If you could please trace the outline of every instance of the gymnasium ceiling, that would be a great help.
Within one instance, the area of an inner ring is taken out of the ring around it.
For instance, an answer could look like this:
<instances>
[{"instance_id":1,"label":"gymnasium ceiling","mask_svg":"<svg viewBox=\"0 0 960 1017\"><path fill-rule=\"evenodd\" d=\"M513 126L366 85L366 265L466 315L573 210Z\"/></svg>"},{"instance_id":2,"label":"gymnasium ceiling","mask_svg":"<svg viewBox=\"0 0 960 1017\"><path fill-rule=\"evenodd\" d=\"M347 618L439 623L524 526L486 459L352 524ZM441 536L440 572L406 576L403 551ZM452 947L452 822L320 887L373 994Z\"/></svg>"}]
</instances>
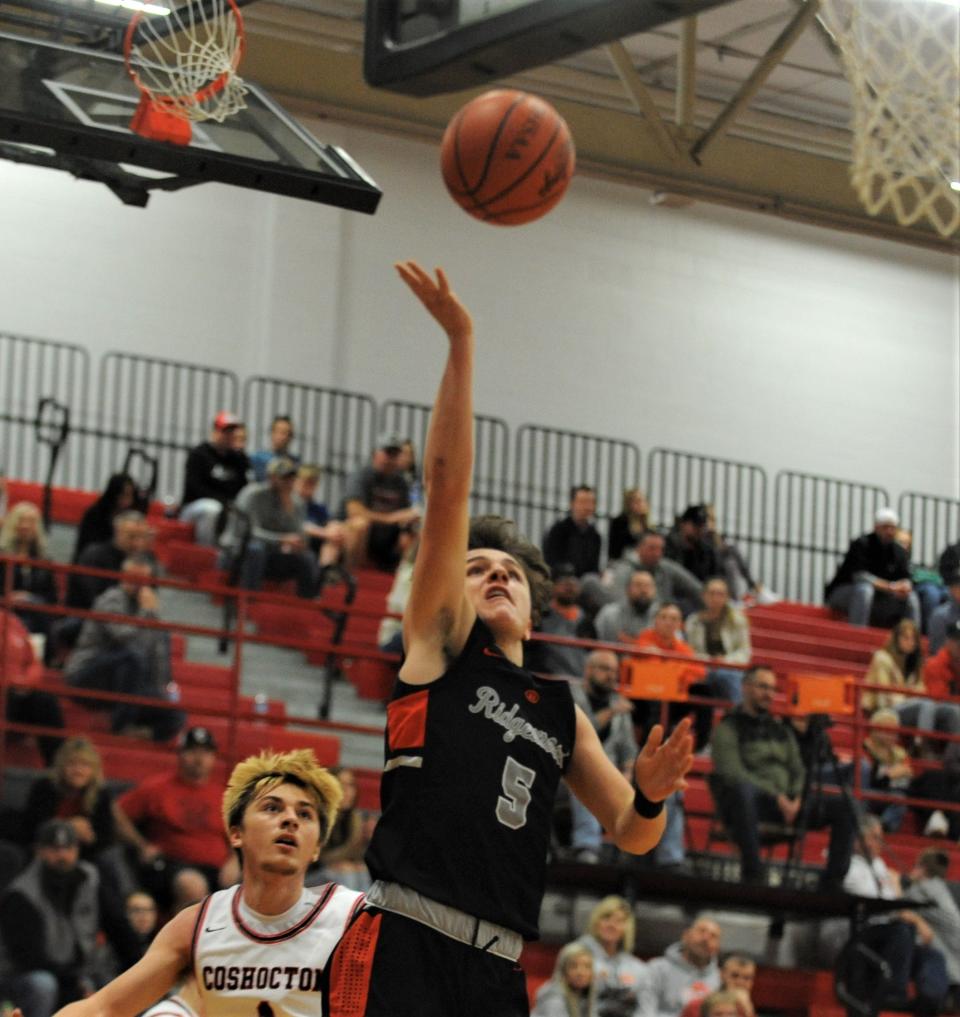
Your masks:
<instances>
[{"instance_id":1,"label":"gymnasium ceiling","mask_svg":"<svg viewBox=\"0 0 960 1017\"><path fill-rule=\"evenodd\" d=\"M832 39L802 0L734 0L699 16L691 26L679 21L508 79L509 84L551 99L571 125L577 147L579 172L649 187L666 208L693 199L764 211L794 219L879 235L942 250L960 251L960 238L943 239L929 226L900 227L891 219L871 219L863 210L849 182L851 93ZM362 79L363 0L260 0L245 9L250 44L242 73L268 88L293 112L364 124L407 136L438 142L448 118L475 92L415 99L368 87ZM728 107L765 57L770 71L747 104L731 113ZM692 157L690 152L726 108L729 123ZM653 101L665 128L659 133L639 110L644 94ZM766 56L790 25L796 38L782 53Z\"/></svg>"}]
</instances>

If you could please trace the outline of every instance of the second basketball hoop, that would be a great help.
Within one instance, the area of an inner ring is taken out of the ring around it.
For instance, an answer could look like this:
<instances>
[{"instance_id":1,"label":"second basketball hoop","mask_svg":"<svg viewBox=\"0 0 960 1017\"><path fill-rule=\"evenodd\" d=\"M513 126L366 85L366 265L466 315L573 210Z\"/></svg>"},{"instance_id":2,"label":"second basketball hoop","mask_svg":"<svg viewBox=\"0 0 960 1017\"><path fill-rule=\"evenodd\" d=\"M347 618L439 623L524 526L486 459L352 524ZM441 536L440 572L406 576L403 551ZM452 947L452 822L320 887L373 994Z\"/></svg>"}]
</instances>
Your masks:
<instances>
[{"instance_id":1,"label":"second basketball hoop","mask_svg":"<svg viewBox=\"0 0 960 1017\"><path fill-rule=\"evenodd\" d=\"M192 1L184 6L173 9L165 17L137 13L131 20L124 37L124 57L128 71L141 94L141 100L130 126L133 131L150 139L185 145L191 141L191 122L210 120L221 122L244 107L246 88L237 71L245 49L245 34L242 16L234 0L215 0L205 3Z\"/></svg>"}]
</instances>

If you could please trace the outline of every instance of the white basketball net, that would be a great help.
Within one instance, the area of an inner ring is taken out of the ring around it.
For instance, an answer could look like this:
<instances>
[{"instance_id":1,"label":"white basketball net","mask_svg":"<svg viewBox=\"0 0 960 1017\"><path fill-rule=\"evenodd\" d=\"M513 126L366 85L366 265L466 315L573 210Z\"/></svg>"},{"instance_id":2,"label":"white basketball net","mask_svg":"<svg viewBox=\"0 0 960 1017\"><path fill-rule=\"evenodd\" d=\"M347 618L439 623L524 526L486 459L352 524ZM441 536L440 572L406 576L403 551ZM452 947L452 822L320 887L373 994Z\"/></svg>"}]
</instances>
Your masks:
<instances>
[{"instance_id":1,"label":"white basketball net","mask_svg":"<svg viewBox=\"0 0 960 1017\"><path fill-rule=\"evenodd\" d=\"M854 124L852 183L869 214L874 215L889 207L899 223L909 225L925 218L945 237L960 228L960 0L822 0L822 20L841 48L845 70L853 90Z\"/></svg>"},{"instance_id":2,"label":"white basketball net","mask_svg":"<svg viewBox=\"0 0 960 1017\"><path fill-rule=\"evenodd\" d=\"M220 122L245 107L246 86L236 72L243 53L244 40L242 19L239 11L230 0L210 0L201 11L199 4L189 3L165 17L137 17L130 41L126 60L139 86L156 104L174 115L190 121L216 120ZM165 34L172 24L173 31Z\"/></svg>"}]
</instances>

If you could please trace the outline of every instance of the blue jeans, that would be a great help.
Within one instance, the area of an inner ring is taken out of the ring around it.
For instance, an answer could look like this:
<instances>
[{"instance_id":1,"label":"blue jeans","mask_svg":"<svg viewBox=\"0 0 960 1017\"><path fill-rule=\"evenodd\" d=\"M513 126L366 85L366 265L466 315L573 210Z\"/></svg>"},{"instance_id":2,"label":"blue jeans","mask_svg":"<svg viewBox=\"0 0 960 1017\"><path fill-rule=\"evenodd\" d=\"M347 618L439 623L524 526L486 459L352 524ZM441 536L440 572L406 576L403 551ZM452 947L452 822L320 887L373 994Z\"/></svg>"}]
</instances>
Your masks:
<instances>
[{"instance_id":1,"label":"blue jeans","mask_svg":"<svg viewBox=\"0 0 960 1017\"><path fill-rule=\"evenodd\" d=\"M654 851L654 861L659 866L676 865L685 862L683 797L679 791L666 800L666 825L660 841ZM584 850L599 852L602 845L603 831L599 822L587 808L572 793L570 799L572 818L572 846L575 851Z\"/></svg>"},{"instance_id":2,"label":"blue jeans","mask_svg":"<svg viewBox=\"0 0 960 1017\"><path fill-rule=\"evenodd\" d=\"M939 731L952 734L960 734L960 706L917 697L910 698L894 707L901 725L929 731Z\"/></svg>"},{"instance_id":3,"label":"blue jeans","mask_svg":"<svg viewBox=\"0 0 960 1017\"><path fill-rule=\"evenodd\" d=\"M922 631L926 634L930 635L930 621L935 610L948 599L948 591L940 584L930 581L925 581L916 584L915 588L921 607L923 626ZM930 652L935 652L940 647L931 645Z\"/></svg>"},{"instance_id":4,"label":"blue jeans","mask_svg":"<svg viewBox=\"0 0 960 1017\"><path fill-rule=\"evenodd\" d=\"M901 618L907 618L913 621L919 626L921 621L920 603L916 591L912 591L905 599L896 598L891 594L876 590L871 583L864 581L840 585L832 591L828 599L828 605L835 610L846 615L850 625L868 627L875 605L881 608L892 617L898 613Z\"/></svg>"},{"instance_id":5,"label":"blue jeans","mask_svg":"<svg viewBox=\"0 0 960 1017\"><path fill-rule=\"evenodd\" d=\"M310 598L316 595L319 578L319 568L316 556L309 550L284 552L278 544L252 539L247 545L242 567L241 584L245 589L256 590L260 589L265 578L283 580L292 578L296 580L297 596L304 598Z\"/></svg>"},{"instance_id":6,"label":"blue jeans","mask_svg":"<svg viewBox=\"0 0 960 1017\"><path fill-rule=\"evenodd\" d=\"M35 970L13 976L4 987L3 994L11 996L11 1001L22 1010L24 1017L50 1017L58 1009L59 985L56 976L51 972L44 970Z\"/></svg>"}]
</instances>

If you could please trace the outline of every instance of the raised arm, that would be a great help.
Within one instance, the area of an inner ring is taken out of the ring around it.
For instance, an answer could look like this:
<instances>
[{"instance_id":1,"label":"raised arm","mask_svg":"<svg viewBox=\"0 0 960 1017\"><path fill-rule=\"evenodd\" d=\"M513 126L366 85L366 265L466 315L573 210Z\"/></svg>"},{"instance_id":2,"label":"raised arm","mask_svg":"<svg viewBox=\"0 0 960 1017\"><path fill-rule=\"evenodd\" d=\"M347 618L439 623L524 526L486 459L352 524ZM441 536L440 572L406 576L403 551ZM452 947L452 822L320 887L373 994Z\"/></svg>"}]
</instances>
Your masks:
<instances>
[{"instance_id":1,"label":"raised arm","mask_svg":"<svg viewBox=\"0 0 960 1017\"><path fill-rule=\"evenodd\" d=\"M404 635L407 657L400 676L410 684L427 684L442 674L449 658L460 652L473 622L473 612L464 595L465 560L469 520L469 499L473 461L472 373L474 340L472 318L451 289L443 270L437 268L435 280L414 261L397 264L398 273L447 335L449 345L446 365L435 400L424 451L423 472L427 507L422 526L410 597L404 619Z\"/></svg>"}]
</instances>

